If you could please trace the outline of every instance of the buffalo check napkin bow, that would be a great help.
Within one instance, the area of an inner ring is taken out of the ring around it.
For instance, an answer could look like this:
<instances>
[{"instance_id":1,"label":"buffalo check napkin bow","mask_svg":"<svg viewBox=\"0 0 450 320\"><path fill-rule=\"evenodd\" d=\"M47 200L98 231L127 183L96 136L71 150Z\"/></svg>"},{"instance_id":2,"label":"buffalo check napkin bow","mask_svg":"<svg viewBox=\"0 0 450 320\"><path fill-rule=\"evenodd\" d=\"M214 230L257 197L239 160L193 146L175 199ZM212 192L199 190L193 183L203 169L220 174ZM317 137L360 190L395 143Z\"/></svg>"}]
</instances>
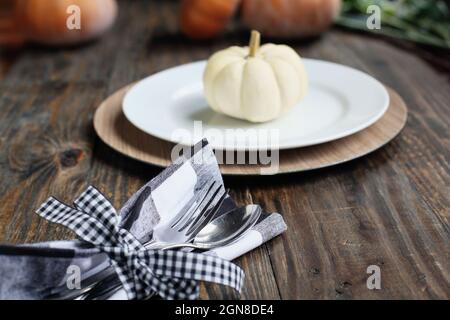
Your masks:
<instances>
[{"instance_id":1,"label":"buffalo check napkin bow","mask_svg":"<svg viewBox=\"0 0 450 320\"><path fill-rule=\"evenodd\" d=\"M244 278L244 272L238 266L226 260L216 257L207 255L178 251L148 250L128 230L120 228L117 213L112 205L101 192L91 186L74 202L74 207L69 206L53 198L49 198L36 212L42 217L49 221L63 225L73 231L83 240L91 244L108 255L121 281L129 299L142 299L150 296L152 292L157 292L163 299L197 299L199 294L198 280L213 282L229 286L238 291L241 290Z\"/></svg>"}]
</instances>

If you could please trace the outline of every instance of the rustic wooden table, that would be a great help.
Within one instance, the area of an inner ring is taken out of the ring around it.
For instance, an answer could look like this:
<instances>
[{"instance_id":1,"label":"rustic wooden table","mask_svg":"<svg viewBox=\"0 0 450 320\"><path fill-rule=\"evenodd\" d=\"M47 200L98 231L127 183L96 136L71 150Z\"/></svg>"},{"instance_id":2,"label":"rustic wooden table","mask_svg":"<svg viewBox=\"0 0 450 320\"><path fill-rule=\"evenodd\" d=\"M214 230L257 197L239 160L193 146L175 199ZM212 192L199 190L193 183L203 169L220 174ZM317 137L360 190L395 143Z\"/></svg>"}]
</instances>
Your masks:
<instances>
[{"instance_id":1,"label":"rustic wooden table","mask_svg":"<svg viewBox=\"0 0 450 320\"><path fill-rule=\"evenodd\" d=\"M407 125L402 134L382 149L370 155L343 165L307 173L269 177L225 178L226 183L239 203L260 203L268 210L282 212L290 229L283 235L237 260L247 273L246 286L240 298L247 299L410 299L450 298L449 215L450 86L448 74L430 65L416 55L383 40L338 30L333 30L314 41L290 43L304 56L338 62L360 69L373 75L399 92L406 102L410 111ZM156 175L161 169L142 164L120 155L103 144L96 136L92 127L92 117L95 109L105 97L125 85L160 70L183 63L207 58L214 51L235 43L245 44L246 34L231 34L213 41L203 43L188 41L177 34L172 2L158 8L155 3L134 1L132 6L122 2L121 15L113 31L98 42L79 48L55 50L30 46L12 53L2 52L0 62L0 242L21 243L73 237L65 228L49 224L34 214L35 208L51 194L68 201L90 184L96 185L108 195L118 208L144 183ZM366 286L368 265L378 265L381 269L381 290L368 290ZM232 291L216 286L202 286L202 298L237 298Z\"/></svg>"}]
</instances>

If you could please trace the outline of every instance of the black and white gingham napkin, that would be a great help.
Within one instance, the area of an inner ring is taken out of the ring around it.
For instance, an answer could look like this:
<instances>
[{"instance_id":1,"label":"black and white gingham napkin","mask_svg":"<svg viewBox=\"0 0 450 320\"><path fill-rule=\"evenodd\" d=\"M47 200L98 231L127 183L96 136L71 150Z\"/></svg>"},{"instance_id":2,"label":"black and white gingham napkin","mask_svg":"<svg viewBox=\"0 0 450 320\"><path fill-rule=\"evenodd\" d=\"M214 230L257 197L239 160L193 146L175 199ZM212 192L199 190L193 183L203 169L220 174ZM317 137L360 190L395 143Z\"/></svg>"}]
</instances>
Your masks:
<instances>
[{"instance_id":1,"label":"black and white gingham napkin","mask_svg":"<svg viewBox=\"0 0 450 320\"><path fill-rule=\"evenodd\" d=\"M82 239L108 255L127 293L129 299L140 299L150 296L154 291L166 299L197 299L199 292L197 280L202 280L226 285L240 291L244 280L244 272L234 264L228 261L217 257L200 254L177 251L148 250L127 230L119 226L117 213L110 202L95 187L89 187L74 203L74 207L69 206L54 198L50 198L36 211L40 216L52 222L63 225L72 230Z\"/></svg>"},{"instance_id":2,"label":"black and white gingham napkin","mask_svg":"<svg viewBox=\"0 0 450 320\"><path fill-rule=\"evenodd\" d=\"M198 145L185 152L168 167L132 195L121 208L117 218L113 206L92 187L72 207L52 198L39 210L40 214L52 221L60 223L70 227L88 242L76 240L56 241L15 245L0 245L0 299L52 299L62 290L66 289L73 274L68 273L69 267L78 266L81 285L92 283L98 273L114 264L126 285L131 297L141 297L154 286L169 298L172 293L174 298L192 298L196 296L197 286L193 287L193 281L204 280L228 284L238 289L242 285L243 275L237 267L220 259L231 260L247 252L286 230L286 226L281 216L272 214L257 225L241 240L229 246L199 256L181 252L144 251L140 245L154 239L154 231L165 224L180 213L184 203L197 196L205 183L213 181L223 186L223 180L213 150L206 141L201 141ZM218 210L217 216L231 211L237 207L233 200L228 196ZM121 290L117 297L121 299L127 298L127 292ZM177 290L180 284L185 286L184 291Z\"/></svg>"}]
</instances>

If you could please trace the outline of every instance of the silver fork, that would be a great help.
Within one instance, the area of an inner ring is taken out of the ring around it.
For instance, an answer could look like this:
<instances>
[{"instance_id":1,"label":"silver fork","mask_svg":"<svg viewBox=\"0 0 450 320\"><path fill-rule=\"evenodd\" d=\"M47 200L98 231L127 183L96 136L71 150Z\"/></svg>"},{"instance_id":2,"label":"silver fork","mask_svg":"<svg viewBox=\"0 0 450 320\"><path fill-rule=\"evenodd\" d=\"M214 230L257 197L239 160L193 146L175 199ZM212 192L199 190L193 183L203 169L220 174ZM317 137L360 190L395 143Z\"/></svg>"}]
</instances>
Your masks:
<instances>
[{"instance_id":1,"label":"silver fork","mask_svg":"<svg viewBox=\"0 0 450 320\"><path fill-rule=\"evenodd\" d=\"M183 242L183 234L186 243L193 240L199 231L203 229L214 217L220 208L228 193L223 191L218 200L210 209L210 205L222 189L221 186L214 190L213 197L204 205L203 210L208 210L202 214L198 214L196 215L191 212L186 213L191 217L189 218L179 217L172 225L170 229L173 233L169 237L165 234L158 234L158 241L152 241L143 245L147 248L151 248L154 245L158 245L158 243L164 239L170 238L171 243ZM89 292L82 295L81 299L85 300L106 299L121 289L122 285L116 273L113 273L93 287ZM207 194L211 191L211 187L207 192ZM197 208L201 205L200 203Z\"/></svg>"},{"instance_id":2,"label":"silver fork","mask_svg":"<svg viewBox=\"0 0 450 320\"><path fill-rule=\"evenodd\" d=\"M177 243L194 239L197 233L212 219L215 212L213 210L225 198L221 198L227 195L221 183L214 181L206 184L206 187L202 188L197 197L193 197L180 211L180 213L165 226L160 227L156 227L153 232L153 236L151 241L144 243L144 246L149 247L154 243L167 242ZM214 202L219 195L219 198L215 206ZM168 224L171 227L166 227Z\"/></svg>"},{"instance_id":3,"label":"silver fork","mask_svg":"<svg viewBox=\"0 0 450 320\"><path fill-rule=\"evenodd\" d=\"M169 235L182 242L191 241L204 226L211 221L227 194L224 189L222 184L215 181L206 183L202 186L201 190L196 193L180 211L167 228L160 228L156 230L153 236L153 240L143 244L148 247L161 241ZM112 279L117 278L113 268L110 266L82 281L81 288L72 290L65 287L52 293L45 298L47 299L74 299L86 294L107 280L112 281ZM215 204L211 207L218 195L219 197ZM103 285L99 289L104 288Z\"/></svg>"}]
</instances>

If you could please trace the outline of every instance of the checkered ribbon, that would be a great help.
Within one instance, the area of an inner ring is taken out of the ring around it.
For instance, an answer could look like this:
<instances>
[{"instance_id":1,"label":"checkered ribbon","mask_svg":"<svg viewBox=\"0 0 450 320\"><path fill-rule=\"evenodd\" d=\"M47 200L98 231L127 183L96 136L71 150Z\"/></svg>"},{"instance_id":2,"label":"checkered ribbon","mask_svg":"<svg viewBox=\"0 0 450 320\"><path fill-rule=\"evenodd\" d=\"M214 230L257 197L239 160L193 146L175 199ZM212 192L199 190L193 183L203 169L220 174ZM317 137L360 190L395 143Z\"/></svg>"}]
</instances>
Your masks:
<instances>
[{"instance_id":1,"label":"checkered ribbon","mask_svg":"<svg viewBox=\"0 0 450 320\"><path fill-rule=\"evenodd\" d=\"M82 239L90 243L108 255L123 286L127 293L129 299L144 299L156 291L163 299L198 299L199 291L198 280L213 282L229 286L240 291L243 283L244 275L243 271L233 263L216 257L200 254L178 251L146 249L129 231L119 227L118 216L112 205L98 190L91 186L74 202L74 207L70 207L54 198L49 198L36 212L42 217L52 222L63 225L74 231Z\"/></svg>"}]
</instances>

